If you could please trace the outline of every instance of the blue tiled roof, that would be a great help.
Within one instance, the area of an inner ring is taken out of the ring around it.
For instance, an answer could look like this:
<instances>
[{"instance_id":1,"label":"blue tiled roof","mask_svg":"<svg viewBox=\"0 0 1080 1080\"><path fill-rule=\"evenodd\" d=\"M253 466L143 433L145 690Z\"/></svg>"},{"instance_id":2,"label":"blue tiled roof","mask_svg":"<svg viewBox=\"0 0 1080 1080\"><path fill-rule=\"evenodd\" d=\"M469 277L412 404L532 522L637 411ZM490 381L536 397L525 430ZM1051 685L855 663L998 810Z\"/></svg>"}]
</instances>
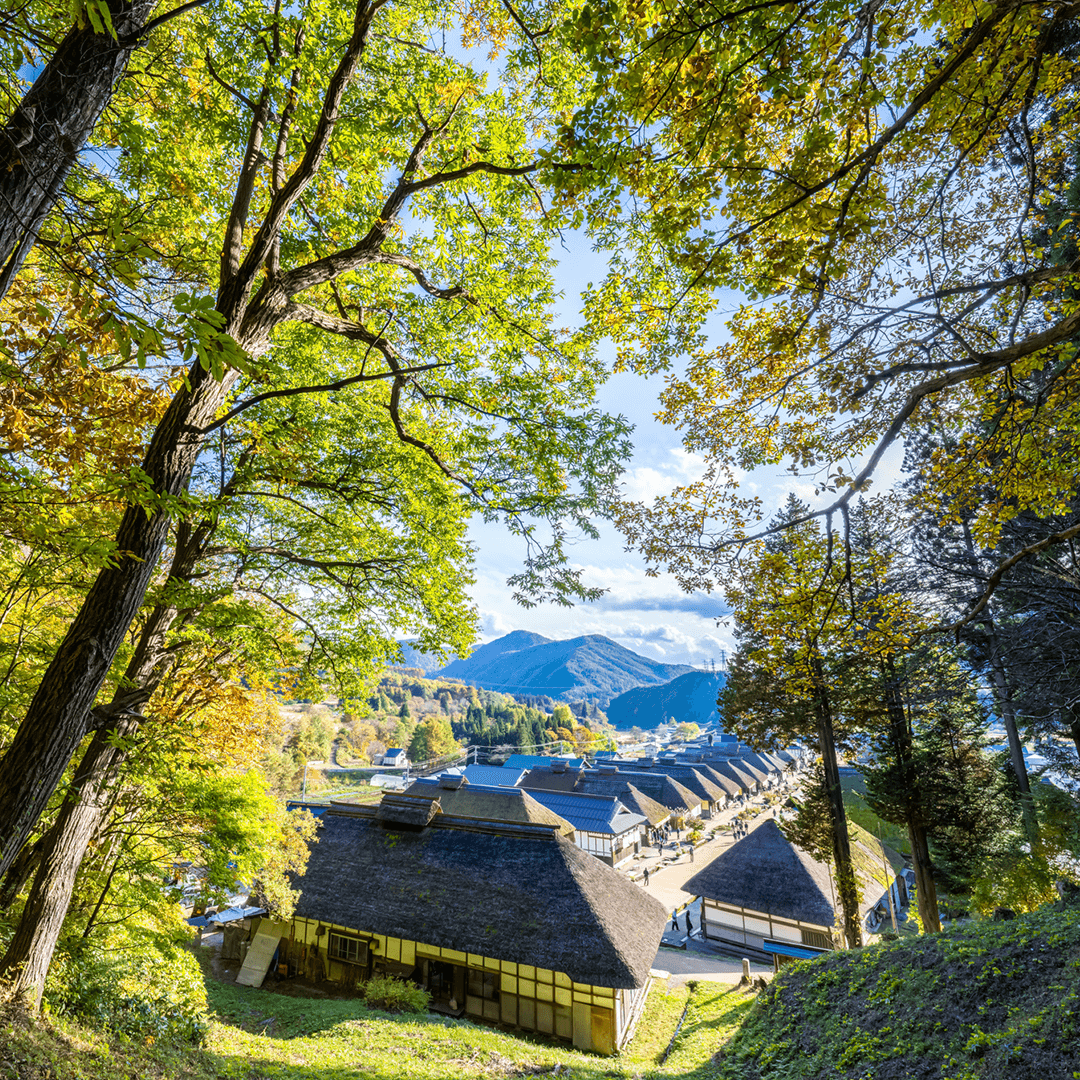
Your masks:
<instances>
[{"instance_id":1,"label":"blue tiled roof","mask_svg":"<svg viewBox=\"0 0 1080 1080\"><path fill-rule=\"evenodd\" d=\"M500 787L513 787L518 785L527 770L523 768L502 767L472 764L465 767L464 772L465 777L470 785L486 785Z\"/></svg>"},{"instance_id":2,"label":"blue tiled roof","mask_svg":"<svg viewBox=\"0 0 1080 1080\"><path fill-rule=\"evenodd\" d=\"M646 821L642 815L629 814L615 796L599 796L542 789L530 789L529 794L540 803L568 821L577 829L590 832L618 834Z\"/></svg>"}]
</instances>

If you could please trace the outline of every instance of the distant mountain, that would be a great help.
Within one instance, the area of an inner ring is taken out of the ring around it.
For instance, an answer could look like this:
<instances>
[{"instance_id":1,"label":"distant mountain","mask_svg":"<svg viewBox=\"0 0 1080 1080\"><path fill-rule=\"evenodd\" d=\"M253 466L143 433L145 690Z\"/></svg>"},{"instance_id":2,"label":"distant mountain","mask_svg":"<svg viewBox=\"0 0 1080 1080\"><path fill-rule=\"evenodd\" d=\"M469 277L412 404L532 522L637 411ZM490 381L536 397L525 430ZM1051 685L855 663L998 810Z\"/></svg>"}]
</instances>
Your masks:
<instances>
[{"instance_id":1,"label":"distant mountain","mask_svg":"<svg viewBox=\"0 0 1080 1080\"><path fill-rule=\"evenodd\" d=\"M562 641L553 641L536 634L517 631L478 648L465 660L457 660L446 666L439 674L503 693L526 695L545 695L564 701L595 699L602 705L630 687L663 683L694 669L683 665L665 665L639 655L602 636L590 635Z\"/></svg>"},{"instance_id":2,"label":"distant mountain","mask_svg":"<svg viewBox=\"0 0 1080 1080\"><path fill-rule=\"evenodd\" d=\"M407 640L398 642L403 655L403 662L399 665L391 665L395 667L418 668L422 670L426 676L437 672L443 664L442 659L437 656L422 652L416 648L413 642Z\"/></svg>"},{"instance_id":3,"label":"distant mountain","mask_svg":"<svg viewBox=\"0 0 1080 1080\"><path fill-rule=\"evenodd\" d=\"M719 721L716 704L716 699L726 679L722 673L711 673L694 670L659 686L643 686L632 689L614 698L605 709L610 722L618 729L627 730L635 726L645 729L654 728L668 718L677 723L690 722L703 726L708 723Z\"/></svg>"}]
</instances>

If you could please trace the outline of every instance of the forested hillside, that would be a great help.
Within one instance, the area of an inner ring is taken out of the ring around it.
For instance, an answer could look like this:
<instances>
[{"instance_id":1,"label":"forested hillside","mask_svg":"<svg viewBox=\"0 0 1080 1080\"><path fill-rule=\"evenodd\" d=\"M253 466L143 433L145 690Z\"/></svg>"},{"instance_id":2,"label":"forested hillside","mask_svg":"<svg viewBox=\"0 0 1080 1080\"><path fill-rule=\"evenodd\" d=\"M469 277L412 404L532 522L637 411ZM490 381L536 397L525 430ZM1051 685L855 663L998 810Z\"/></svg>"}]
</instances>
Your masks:
<instances>
[{"instance_id":1,"label":"forested hillside","mask_svg":"<svg viewBox=\"0 0 1080 1080\"><path fill-rule=\"evenodd\" d=\"M717 707L717 700L724 683L724 675L701 672L689 672L659 686L633 688L612 699L606 711L609 719L616 728L627 730L633 727L648 729L666 722L698 724L701 728L710 723L722 726L722 720Z\"/></svg>"}]
</instances>

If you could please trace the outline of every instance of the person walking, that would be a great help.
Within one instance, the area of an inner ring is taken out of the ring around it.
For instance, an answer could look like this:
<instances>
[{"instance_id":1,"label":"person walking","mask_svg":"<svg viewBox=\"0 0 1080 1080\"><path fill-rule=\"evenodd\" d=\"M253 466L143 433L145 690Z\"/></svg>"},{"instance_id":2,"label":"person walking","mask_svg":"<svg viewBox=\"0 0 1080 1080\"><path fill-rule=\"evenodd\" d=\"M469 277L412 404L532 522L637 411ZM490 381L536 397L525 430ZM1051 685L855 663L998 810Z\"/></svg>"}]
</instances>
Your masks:
<instances>
[{"instance_id":1,"label":"person walking","mask_svg":"<svg viewBox=\"0 0 1080 1080\"><path fill-rule=\"evenodd\" d=\"M645 887L648 887L649 883L649 876L650 876L648 867L646 867L643 874Z\"/></svg>"},{"instance_id":2,"label":"person walking","mask_svg":"<svg viewBox=\"0 0 1080 1080\"><path fill-rule=\"evenodd\" d=\"M693 865L695 857L695 850L693 844L691 844L690 851L690 861Z\"/></svg>"},{"instance_id":3,"label":"person walking","mask_svg":"<svg viewBox=\"0 0 1080 1080\"><path fill-rule=\"evenodd\" d=\"M672 926L671 928L673 932L677 932L679 928L677 916L677 913L673 912L672 921Z\"/></svg>"}]
</instances>

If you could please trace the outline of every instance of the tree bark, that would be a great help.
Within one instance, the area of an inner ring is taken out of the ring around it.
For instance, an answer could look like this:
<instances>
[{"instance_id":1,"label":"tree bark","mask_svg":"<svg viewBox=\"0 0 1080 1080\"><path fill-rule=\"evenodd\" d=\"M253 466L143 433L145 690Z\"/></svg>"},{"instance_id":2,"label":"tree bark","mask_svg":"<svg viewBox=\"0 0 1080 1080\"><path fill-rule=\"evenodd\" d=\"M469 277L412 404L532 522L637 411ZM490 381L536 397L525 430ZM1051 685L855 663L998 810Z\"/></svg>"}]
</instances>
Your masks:
<instances>
[{"instance_id":1,"label":"tree bark","mask_svg":"<svg viewBox=\"0 0 1080 1080\"><path fill-rule=\"evenodd\" d=\"M34 874L41 860L42 853L47 843L49 834L45 833L32 844L25 844L0 885L0 910L8 910L22 889L27 880Z\"/></svg>"},{"instance_id":2,"label":"tree bark","mask_svg":"<svg viewBox=\"0 0 1080 1080\"><path fill-rule=\"evenodd\" d=\"M112 806L115 783L128 750L112 736L129 739L138 732L142 718L136 714L158 688L171 659L166 647L168 633L192 613L167 605L156 605L143 627L124 676L123 685L104 712L116 718L107 729L99 728L83 757L53 828L37 843L39 867L14 936L0 964L0 975L13 979L13 991L30 1011L38 1011L45 981L87 847L104 824ZM169 577L172 583L191 579L214 531L213 523L207 520L196 528L181 524ZM236 477L224 490L232 489Z\"/></svg>"},{"instance_id":3,"label":"tree bark","mask_svg":"<svg viewBox=\"0 0 1080 1080\"><path fill-rule=\"evenodd\" d=\"M920 779L914 763L913 738L894 665L890 659L885 665L886 702L890 725L890 737L904 784L909 789L904 806L904 814L912 855L912 863L916 881L916 896L918 913L924 932L940 932L941 928L932 861L930 856L924 809L920 789Z\"/></svg>"},{"instance_id":4,"label":"tree bark","mask_svg":"<svg viewBox=\"0 0 1080 1080\"><path fill-rule=\"evenodd\" d=\"M184 492L202 442L201 430L212 421L237 375L230 370L219 383L196 362L188 371L188 385L180 388L154 433L142 468L149 481L148 506L128 504L118 532L116 563L100 572L46 671L14 739L0 764L0 874L6 873L61 778L78 745L92 727L91 709L118 649L141 604L164 545L171 521L171 500ZM130 710L145 701L141 686L117 693L110 711Z\"/></svg>"},{"instance_id":5,"label":"tree bark","mask_svg":"<svg viewBox=\"0 0 1080 1080\"><path fill-rule=\"evenodd\" d=\"M820 661L815 661L814 669L816 684L815 703L818 720L819 747L822 756L832 829L833 850L837 881L843 914L845 939L849 948L862 947L862 937L858 887L851 854L850 841L836 754L834 725L829 698Z\"/></svg>"},{"instance_id":6,"label":"tree bark","mask_svg":"<svg viewBox=\"0 0 1080 1080\"><path fill-rule=\"evenodd\" d=\"M138 31L145 25L156 0L108 0L116 36L95 33L90 25L72 28L0 132L0 297L6 295L12 280L35 243L42 221L56 203L62 186L110 98L115 85L139 41Z\"/></svg>"}]
</instances>

